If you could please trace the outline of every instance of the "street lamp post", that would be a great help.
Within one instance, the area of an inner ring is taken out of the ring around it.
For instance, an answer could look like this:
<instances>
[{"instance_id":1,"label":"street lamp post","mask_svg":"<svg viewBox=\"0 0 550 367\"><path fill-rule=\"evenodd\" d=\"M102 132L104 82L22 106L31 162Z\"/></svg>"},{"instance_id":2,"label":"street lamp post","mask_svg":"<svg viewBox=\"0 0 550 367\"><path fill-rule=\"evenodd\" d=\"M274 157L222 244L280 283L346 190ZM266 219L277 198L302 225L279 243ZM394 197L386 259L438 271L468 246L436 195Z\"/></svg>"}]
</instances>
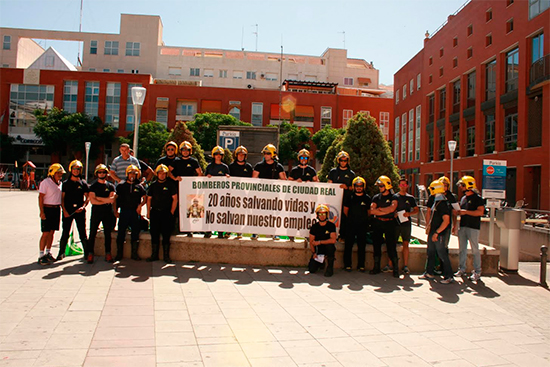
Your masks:
<instances>
[{"instance_id":1,"label":"street lamp post","mask_svg":"<svg viewBox=\"0 0 550 367\"><path fill-rule=\"evenodd\" d=\"M133 144L134 156L138 159L138 139L139 127L141 116L141 110L146 94L146 89L142 87L132 87L131 92L132 96L132 100L134 108L134 114L135 118L134 125L134 135Z\"/></svg>"},{"instance_id":2,"label":"street lamp post","mask_svg":"<svg viewBox=\"0 0 550 367\"><path fill-rule=\"evenodd\" d=\"M450 171L450 185L449 189L452 193L453 187L453 165L454 153L456 149L457 142L453 140L449 140L451 141L448 141L448 146L450 153L451 160Z\"/></svg>"},{"instance_id":3,"label":"street lamp post","mask_svg":"<svg viewBox=\"0 0 550 367\"><path fill-rule=\"evenodd\" d=\"M86 164L85 178L86 182L88 182L89 163L89 155L91 144L91 142L85 142L85 149L86 157L85 162L86 160Z\"/></svg>"}]
</instances>

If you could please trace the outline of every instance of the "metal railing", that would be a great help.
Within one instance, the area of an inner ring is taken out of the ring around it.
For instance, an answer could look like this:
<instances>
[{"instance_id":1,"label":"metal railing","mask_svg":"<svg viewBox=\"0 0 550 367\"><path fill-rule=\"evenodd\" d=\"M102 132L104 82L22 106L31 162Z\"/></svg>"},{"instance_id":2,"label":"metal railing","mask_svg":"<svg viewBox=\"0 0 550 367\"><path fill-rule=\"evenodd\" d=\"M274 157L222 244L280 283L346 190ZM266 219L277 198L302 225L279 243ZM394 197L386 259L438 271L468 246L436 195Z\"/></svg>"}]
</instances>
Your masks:
<instances>
[{"instance_id":1,"label":"metal railing","mask_svg":"<svg viewBox=\"0 0 550 367\"><path fill-rule=\"evenodd\" d=\"M547 79L550 79L550 54L543 57L532 64L530 68L530 77L529 81L531 86L535 85L542 82Z\"/></svg>"}]
</instances>

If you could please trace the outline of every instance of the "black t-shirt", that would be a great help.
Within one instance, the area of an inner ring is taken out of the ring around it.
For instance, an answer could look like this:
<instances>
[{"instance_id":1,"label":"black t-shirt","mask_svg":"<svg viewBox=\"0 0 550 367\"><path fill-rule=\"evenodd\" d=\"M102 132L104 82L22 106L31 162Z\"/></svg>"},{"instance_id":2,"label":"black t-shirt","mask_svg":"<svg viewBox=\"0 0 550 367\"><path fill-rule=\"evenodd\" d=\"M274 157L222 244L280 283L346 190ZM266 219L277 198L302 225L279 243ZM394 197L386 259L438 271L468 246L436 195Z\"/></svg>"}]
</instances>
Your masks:
<instances>
[{"instance_id":1,"label":"black t-shirt","mask_svg":"<svg viewBox=\"0 0 550 367\"><path fill-rule=\"evenodd\" d=\"M318 241L330 239L331 235L331 233L336 233L336 228L335 224L327 220L326 225L322 226L321 226L319 222L315 222L311 227L310 230L310 234L315 236L315 241Z\"/></svg>"},{"instance_id":2,"label":"black t-shirt","mask_svg":"<svg viewBox=\"0 0 550 367\"><path fill-rule=\"evenodd\" d=\"M190 157L186 159L182 158L175 162L176 167L172 173L175 176L190 177L194 176L198 176L197 169L200 168L198 161L194 157Z\"/></svg>"},{"instance_id":3,"label":"black t-shirt","mask_svg":"<svg viewBox=\"0 0 550 367\"><path fill-rule=\"evenodd\" d=\"M443 221L443 216L448 214L451 218L452 210L450 204L448 200L441 200L436 203L435 210L432 211L430 230L429 234L432 235L438 230L441 225ZM445 228L448 229L451 224L449 221L449 225ZM443 231L439 231L440 233Z\"/></svg>"},{"instance_id":4,"label":"black t-shirt","mask_svg":"<svg viewBox=\"0 0 550 367\"><path fill-rule=\"evenodd\" d=\"M89 191L94 193L96 197L103 198L108 198L110 195L110 193L115 191L115 187L111 182L107 181L105 183L101 183L97 181L95 181L90 187ZM97 206L111 206L111 204L101 204Z\"/></svg>"},{"instance_id":5,"label":"black t-shirt","mask_svg":"<svg viewBox=\"0 0 550 367\"><path fill-rule=\"evenodd\" d=\"M377 194L372 198L372 202L377 204L377 208L384 208L388 207L392 205L392 201L396 200L392 194L390 193L386 195L382 195L382 193L378 193L380 194ZM380 218L394 218L394 212L384 215L378 215L375 217Z\"/></svg>"},{"instance_id":6,"label":"black t-shirt","mask_svg":"<svg viewBox=\"0 0 550 367\"><path fill-rule=\"evenodd\" d=\"M348 213L347 219L349 223L356 225L367 225L368 221L368 210L370 210L371 202L372 201L370 196L366 194L360 195L354 193L350 196L344 200L344 206L349 208Z\"/></svg>"},{"instance_id":7,"label":"black t-shirt","mask_svg":"<svg viewBox=\"0 0 550 367\"><path fill-rule=\"evenodd\" d=\"M407 193L404 195L399 194L401 193L396 193L394 196L394 201L395 199L398 203L396 211L400 211L404 210L407 212L411 212L413 208L417 207L417 204L415 198L411 195Z\"/></svg>"},{"instance_id":8,"label":"black t-shirt","mask_svg":"<svg viewBox=\"0 0 550 367\"><path fill-rule=\"evenodd\" d=\"M163 164L167 166L168 167L176 167L176 162L181 159L175 156L173 157L175 158L170 158L166 156L164 156L159 159L158 160L155 165L155 169L161 164Z\"/></svg>"},{"instance_id":9,"label":"black t-shirt","mask_svg":"<svg viewBox=\"0 0 550 367\"><path fill-rule=\"evenodd\" d=\"M177 187L173 180L165 180L164 182L156 181L150 185L147 191L147 196L151 197L151 208L159 210L170 210L172 206L173 199L173 195L177 195Z\"/></svg>"},{"instance_id":10,"label":"black t-shirt","mask_svg":"<svg viewBox=\"0 0 550 367\"><path fill-rule=\"evenodd\" d=\"M144 188L141 184L137 183L131 184L126 181L116 186L117 200L117 207L125 209L131 209L135 210L141 202L143 196L145 196L146 192Z\"/></svg>"},{"instance_id":11,"label":"black t-shirt","mask_svg":"<svg viewBox=\"0 0 550 367\"><path fill-rule=\"evenodd\" d=\"M238 164L237 161L232 161L234 162L229 165L230 175L236 177L252 177L253 169L252 165L251 164L247 162L244 164Z\"/></svg>"},{"instance_id":12,"label":"black t-shirt","mask_svg":"<svg viewBox=\"0 0 550 367\"><path fill-rule=\"evenodd\" d=\"M466 210L473 211L477 210L479 206L484 206L485 204L484 200L478 194L474 192L473 195L465 195L461 202L461 208ZM481 217L477 216L461 215L460 224L461 227L466 227L476 229L480 229Z\"/></svg>"},{"instance_id":13,"label":"black t-shirt","mask_svg":"<svg viewBox=\"0 0 550 367\"><path fill-rule=\"evenodd\" d=\"M350 186L351 186L353 180L356 176L354 172L350 169L348 168L344 170L341 170L340 167L336 167L331 170L327 177L329 181L330 179L333 183L337 183L344 184L349 187Z\"/></svg>"},{"instance_id":14,"label":"black t-shirt","mask_svg":"<svg viewBox=\"0 0 550 367\"><path fill-rule=\"evenodd\" d=\"M447 190L445 193L448 203L452 210L452 204L454 203L458 203L457 198L451 191ZM431 195L428 199L426 206L431 209L435 201L435 196ZM453 216L451 211L451 216L450 221L451 225L453 222Z\"/></svg>"},{"instance_id":15,"label":"black t-shirt","mask_svg":"<svg viewBox=\"0 0 550 367\"><path fill-rule=\"evenodd\" d=\"M265 160L263 160L255 165L254 170L259 172L259 178L266 179L279 179L280 172L284 172L284 167L279 163L275 161L273 163L269 164L266 163Z\"/></svg>"},{"instance_id":16,"label":"black t-shirt","mask_svg":"<svg viewBox=\"0 0 550 367\"><path fill-rule=\"evenodd\" d=\"M217 164L214 162L212 162L207 165L205 172L205 175L218 176L224 176L229 173L229 167L224 163Z\"/></svg>"},{"instance_id":17,"label":"black t-shirt","mask_svg":"<svg viewBox=\"0 0 550 367\"><path fill-rule=\"evenodd\" d=\"M316 170L312 167L308 165L306 166L307 167L297 166L292 169L289 176L295 180L301 179L303 181L313 181L313 178L318 175L317 174Z\"/></svg>"},{"instance_id":18,"label":"black t-shirt","mask_svg":"<svg viewBox=\"0 0 550 367\"><path fill-rule=\"evenodd\" d=\"M66 210L70 213L72 213L83 205L85 200L85 194L89 192L89 187L85 180L81 179L77 181L73 181L71 179L65 180L62 185L62 193L65 193L64 200L64 206Z\"/></svg>"}]
</instances>

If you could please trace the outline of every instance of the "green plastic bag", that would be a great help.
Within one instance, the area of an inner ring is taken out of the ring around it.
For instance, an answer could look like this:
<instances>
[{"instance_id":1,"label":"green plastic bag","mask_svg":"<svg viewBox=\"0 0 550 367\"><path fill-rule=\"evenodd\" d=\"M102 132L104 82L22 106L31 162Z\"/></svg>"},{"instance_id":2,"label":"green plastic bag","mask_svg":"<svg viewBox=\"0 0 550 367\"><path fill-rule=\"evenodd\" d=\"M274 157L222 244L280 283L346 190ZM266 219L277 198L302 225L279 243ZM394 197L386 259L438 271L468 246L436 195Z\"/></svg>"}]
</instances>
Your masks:
<instances>
[{"instance_id":1,"label":"green plastic bag","mask_svg":"<svg viewBox=\"0 0 550 367\"><path fill-rule=\"evenodd\" d=\"M83 255L83 250L81 246L74 241L73 231L71 231L69 238L69 242L66 248L65 252L65 256L72 256Z\"/></svg>"}]
</instances>

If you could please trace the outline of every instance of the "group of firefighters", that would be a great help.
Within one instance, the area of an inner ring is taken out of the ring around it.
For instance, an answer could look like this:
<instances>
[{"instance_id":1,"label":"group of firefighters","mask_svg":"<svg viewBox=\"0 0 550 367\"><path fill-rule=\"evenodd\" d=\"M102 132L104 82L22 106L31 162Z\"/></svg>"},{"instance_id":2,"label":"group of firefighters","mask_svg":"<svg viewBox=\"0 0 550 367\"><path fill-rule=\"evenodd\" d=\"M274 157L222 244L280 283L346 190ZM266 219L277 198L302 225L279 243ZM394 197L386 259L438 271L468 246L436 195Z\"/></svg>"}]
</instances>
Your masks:
<instances>
[{"instance_id":1,"label":"group of firefighters","mask_svg":"<svg viewBox=\"0 0 550 367\"><path fill-rule=\"evenodd\" d=\"M90 186L82 177L83 165L76 159L69 164L69 178L62 182L62 177L66 172L58 162L50 166L47 179L42 182L39 189L39 203L42 235L40 241L39 265L47 265L64 258L66 247L74 219L84 250L84 259L90 264L94 262L95 237L101 222L104 228L105 258L107 262L121 261L127 229L131 228L131 258L138 261L139 235L142 225L142 208L146 205L153 252L147 261L159 261L161 237L164 262L170 263L170 239L176 221L178 209L178 181L190 176L205 176L248 177L266 179L293 180L297 182L319 181L316 171L309 163L310 152L304 148L298 152L299 164L291 170L288 179L282 165L277 161L277 148L270 143L262 149L263 159L253 167L247 160L248 151L243 145L234 150L234 162L228 166L223 161L224 149L218 145L212 149L212 161L203 172L197 160L192 155L192 144L186 140L180 144L170 141L164 145L165 155L157 161L154 170L134 157L129 146L122 143L119 156L114 159L110 168L100 163L94 170L95 180ZM407 193L409 186L406 178L399 179L399 193L394 193L390 177L380 176L375 183L380 192L371 198L366 192L366 181L349 169L350 155L342 150L337 156L337 166L328 173L328 183L338 183L344 192L340 236L344 241L344 271L352 272L352 247L357 244L357 270L365 273L365 260L367 232L372 231L374 265L369 274L391 271L394 277L400 277L399 262L396 246L399 236L403 244L403 273L408 274L409 243L411 238L411 218L419 209L413 196ZM459 269L454 275L461 276L466 274L467 243L470 242L474 257L474 271L470 279L479 280L481 273L481 260L478 245L480 217L484 215L484 203L477 191L475 179L465 175L458 184L464 195L459 206L455 196L449 191L450 181L444 176L429 185L430 194L426 223L428 261L422 278L431 279L436 277L436 260L438 256L443 278L442 283L450 283L454 280L448 254L448 245L451 233L458 234L460 246ZM325 268L325 276L333 276L337 235L336 225L329 221L329 208L321 203L315 210L317 220L310 230L309 243L312 254L308 267L311 273ZM55 231L59 229L61 215L62 232L58 257L54 258L51 251ZM118 217L118 229L116 258L111 255L111 233ZM92 205L89 238L86 233L85 216L88 203ZM389 263L381 269L382 246L385 242ZM218 238L226 238L230 234L218 231ZM154 176L154 180L145 188L144 182ZM458 227L457 215L462 219ZM212 237L208 231L203 237Z\"/></svg>"}]
</instances>

